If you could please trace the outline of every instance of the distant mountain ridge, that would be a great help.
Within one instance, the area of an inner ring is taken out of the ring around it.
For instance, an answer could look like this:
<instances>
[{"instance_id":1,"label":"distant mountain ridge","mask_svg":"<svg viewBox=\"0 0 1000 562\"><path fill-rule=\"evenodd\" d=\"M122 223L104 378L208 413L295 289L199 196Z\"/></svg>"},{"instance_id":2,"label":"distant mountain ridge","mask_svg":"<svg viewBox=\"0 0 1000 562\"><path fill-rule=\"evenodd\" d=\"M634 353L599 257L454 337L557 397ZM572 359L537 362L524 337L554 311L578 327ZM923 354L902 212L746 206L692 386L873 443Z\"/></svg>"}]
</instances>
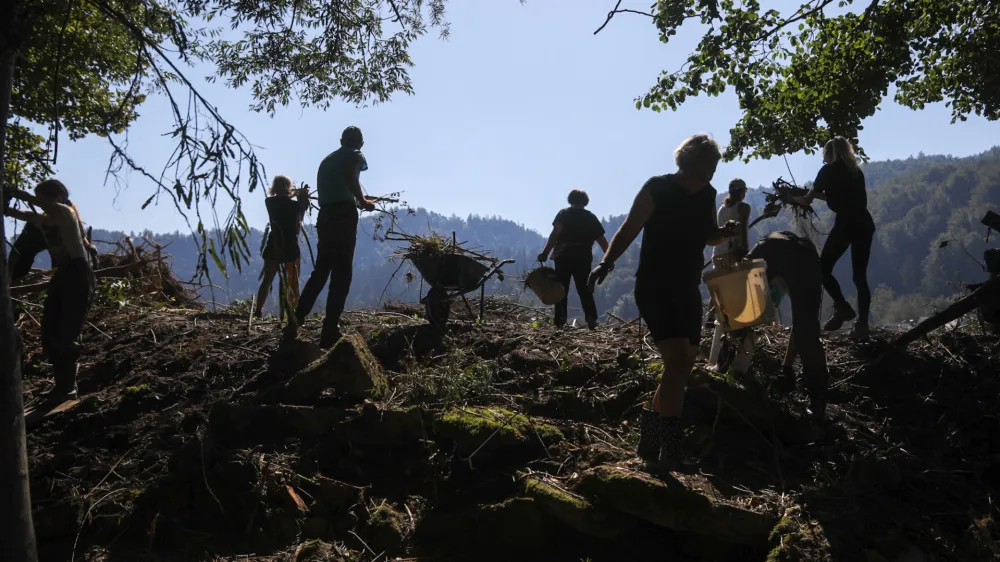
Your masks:
<instances>
[{"instance_id":1,"label":"distant mountain ridge","mask_svg":"<svg viewBox=\"0 0 1000 562\"><path fill-rule=\"evenodd\" d=\"M921 155L907 159L868 163L863 166L869 190L869 206L878 228L869 271L869 281L875 292L872 311L875 322L894 323L925 315L932 307L942 305L966 282L979 282L985 275L980 263L985 244L985 228L978 223L987 210L1000 207L1000 147L966 158ZM539 305L515 278L536 266L535 257L542 248L549 232L538 233L510 220L494 216L447 217L421 208L411 214L400 212L397 228L410 234L439 233L488 251L493 257L515 259L505 282L492 281L487 292L519 296L525 304ZM348 308L371 308L390 301L415 302L426 288L419 279L407 284L406 272L417 273L409 264L391 260L396 243L375 241L376 218L366 215L360 223L353 282ZM615 269L595 295L601 312L610 312L627 319L638 315L631 293L639 246L639 239L618 262ZM262 262L257 251L261 247L262 229L253 229L247 243L254 252L251 263L240 272L230 271L229 280L215 270L211 281L228 292L214 294L220 304L253 296ZM195 270L197 248L191 234L158 234L144 233L167 247L177 274L188 279ZM784 215L759 223L751 233L751 244L771 231L796 229L789 216ZM814 204L819 216L812 223L821 244L832 223L832 216L823 202ZM850 299L854 293L849 261L845 256L835 271ZM769 186L749 190L748 199L755 218L764 205L764 192ZM602 218L609 239L626 217L621 215ZM122 233L94 229L96 240L115 241ZM312 268L307 247L303 241L303 282ZM311 225L304 229L315 247L315 232ZM579 316L579 301L573 293L570 304ZM725 186L730 178L716 178L717 186ZM47 268L47 260L42 256L35 266ZM801 185L811 183L811 178L798 178ZM275 298L270 298L269 309L275 309ZM720 187L719 204L726 192ZM202 291L203 298L210 298L209 291ZM595 245L595 262L599 254Z\"/></svg>"}]
</instances>

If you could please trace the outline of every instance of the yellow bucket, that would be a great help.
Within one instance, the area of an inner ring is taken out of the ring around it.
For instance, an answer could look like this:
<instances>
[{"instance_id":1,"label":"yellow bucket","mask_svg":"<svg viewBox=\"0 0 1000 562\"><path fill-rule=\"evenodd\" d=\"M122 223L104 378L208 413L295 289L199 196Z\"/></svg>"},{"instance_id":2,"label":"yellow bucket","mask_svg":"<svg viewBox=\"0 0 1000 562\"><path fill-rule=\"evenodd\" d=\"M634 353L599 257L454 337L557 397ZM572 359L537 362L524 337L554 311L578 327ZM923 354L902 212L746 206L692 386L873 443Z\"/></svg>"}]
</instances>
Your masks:
<instances>
[{"instance_id":1,"label":"yellow bucket","mask_svg":"<svg viewBox=\"0 0 1000 562\"><path fill-rule=\"evenodd\" d=\"M765 260L759 259L750 261L742 261L732 267L715 269L706 273L703 278L716 308L717 317L725 332L758 325L765 322L769 295Z\"/></svg>"}]
</instances>

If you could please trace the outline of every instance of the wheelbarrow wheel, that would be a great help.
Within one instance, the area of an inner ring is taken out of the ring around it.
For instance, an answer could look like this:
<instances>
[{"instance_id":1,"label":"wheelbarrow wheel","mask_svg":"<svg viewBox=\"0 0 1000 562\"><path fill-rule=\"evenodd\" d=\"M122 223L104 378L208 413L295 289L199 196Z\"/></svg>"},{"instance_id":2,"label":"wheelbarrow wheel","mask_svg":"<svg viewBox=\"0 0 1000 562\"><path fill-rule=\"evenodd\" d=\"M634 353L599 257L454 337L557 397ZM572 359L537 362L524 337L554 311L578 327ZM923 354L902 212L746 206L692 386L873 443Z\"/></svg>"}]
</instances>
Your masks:
<instances>
[{"instance_id":1,"label":"wheelbarrow wheel","mask_svg":"<svg viewBox=\"0 0 1000 562\"><path fill-rule=\"evenodd\" d=\"M446 327L450 314L450 301L447 297L446 291L442 289L432 288L425 297L425 311L428 322L433 326L442 330Z\"/></svg>"}]
</instances>

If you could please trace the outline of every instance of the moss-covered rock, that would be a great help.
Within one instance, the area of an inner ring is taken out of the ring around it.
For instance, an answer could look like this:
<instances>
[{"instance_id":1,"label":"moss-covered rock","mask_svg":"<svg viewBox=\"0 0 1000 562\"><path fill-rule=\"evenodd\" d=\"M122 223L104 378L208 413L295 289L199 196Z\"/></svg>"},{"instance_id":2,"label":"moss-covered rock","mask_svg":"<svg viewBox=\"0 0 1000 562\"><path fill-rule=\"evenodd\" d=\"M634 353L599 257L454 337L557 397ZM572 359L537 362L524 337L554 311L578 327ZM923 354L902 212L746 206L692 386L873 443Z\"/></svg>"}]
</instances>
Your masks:
<instances>
[{"instance_id":1,"label":"moss-covered rock","mask_svg":"<svg viewBox=\"0 0 1000 562\"><path fill-rule=\"evenodd\" d=\"M769 534L774 525L774 518L752 512L714 500L674 477L664 476L658 479L646 474L615 466L602 466L588 471L582 476L579 489L583 494L597 503L650 522L680 532L704 535L713 539L762 549L766 546Z\"/></svg>"},{"instance_id":2,"label":"moss-covered rock","mask_svg":"<svg viewBox=\"0 0 1000 562\"><path fill-rule=\"evenodd\" d=\"M341 426L338 435L341 439L354 444L379 445L414 443L431 438L433 424L428 414L420 407L405 408L401 409L380 407L368 401L361 409L360 414Z\"/></svg>"},{"instance_id":3,"label":"moss-covered rock","mask_svg":"<svg viewBox=\"0 0 1000 562\"><path fill-rule=\"evenodd\" d=\"M767 557L767 562L825 562L831 560L829 543L820 524L803 517L800 508L796 506L786 510L785 514L773 528L769 537L769 544L770 550Z\"/></svg>"},{"instance_id":4,"label":"moss-covered rock","mask_svg":"<svg viewBox=\"0 0 1000 562\"><path fill-rule=\"evenodd\" d=\"M511 498L503 502L453 511L432 511L417 525L416 538L429 554L448 554L460 559L489 560L502 560L519 559L523 553L536 554L545 550L549 536L546 530L538 502L531 498Z\"/></svg>"},{"instance_id":5,"label":"moss-covered rock","mask_svg":"<svg viewBox=\"0 0 1000 562\"><path fill-rule=\"evenodd\" d=\"M440 413L435 417L434 424L435 433L440 437L456 442L467 453L477 451L488 453L506 449L542 447L552 445L562 440L563 436L559 429L551 425L533 421L527 416L500 408L467 407L469 408L454 408Z\"/></svg>"},{"instance_id":6,"label":"moss-covered rock","mask_svg":"<svg viewBox=\"0 0 1000 562\"><path fill-rule=\"evenodd\" d=\"M598 508L585 499L535 477L530 477L524 480L524 494L533 499L547 513L562 523L582 533L605 539L615 539L626 533L634 527L636 520L630 516L612 512Z\"/></svg>"},{"instance_id":7,"label":"moss-covered rock","mask_svg":"<svg viewBox=\"0 0 1000 562\"><path fill-rule=\"evenodd\" d=\"M377 552L395 553L400 549L407 534L407 522L405 516L388 503L383 503L370 513L364 532L364 537L369 546Z\"/></svg>"},{"instance_id":8,"label":"moss-covered rock","mask_svg":"<svg viewBox=\"0 0 1000 562\"><path fill-rule=\"evenodd\" d=\"M270 394L275 395L284 403L302 404L314 401L324 390L333 389L359 399L384 397L388 389L388 380L381 366L371 353L361 336L357 334L350 334L340 339L332 349L297 373L280 388Z\"/></svg>"}]
</instances>

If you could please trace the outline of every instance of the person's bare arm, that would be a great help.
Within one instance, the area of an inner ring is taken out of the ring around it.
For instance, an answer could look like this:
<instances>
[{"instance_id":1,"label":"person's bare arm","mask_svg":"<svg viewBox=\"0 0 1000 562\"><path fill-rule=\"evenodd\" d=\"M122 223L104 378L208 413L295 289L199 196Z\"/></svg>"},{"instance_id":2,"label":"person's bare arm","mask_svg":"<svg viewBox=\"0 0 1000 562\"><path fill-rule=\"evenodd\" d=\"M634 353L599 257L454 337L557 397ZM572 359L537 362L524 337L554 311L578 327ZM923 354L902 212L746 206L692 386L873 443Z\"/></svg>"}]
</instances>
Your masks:
<instances>
[{"instance_id":1,"label":"person's bare arm","mask_svg":"<svg viewBox=\"0 0 1000 562\"><path fill-rule=\"evenodd\" d=\"M749 250L749 232L748 227L750 220L750 205L744 202L740 202L738 209L738 215L741 226L739 232L741 243L740 251L744 254Z\"/></svg>"},{"instance_id":2,"label":"person's bare arm","mask_svg":"<svg viewBox=\"0 0 1000 562\"><path fill-rule=\"evenodd\" d=\"M597 242L602 251L606 253L608 251L609 245L608 241L604 234L598 238Z\"/></svg>"},{"instance_id":3,"label":"person's bare arm","mask_svg":"<svg viewBox=\"0 0 1000 562\"><path fill-rule=\"evenodd\" d=\"M359 180L362 165L359 161L350 172L349 170L346 180L348 186L355 198L359 206L364 209L369 211L374 209L374 203L365 197Z\"/></svg>"},{"instance_id":4,"label":"person's bare arm","mask_svg":"<svg viewBox=\"0 0 1000 562\"><path fill-rule=\"evenodd\" d=\"M40 227L44 221L44 215L38 213L17 209L9 208L4 211L4 215L15 219L34 224Z\"/></svg>"},{"instance_id":5,"label":"person's bare arm","mask_svg":"<svg viewBox=\"0 0 1000 562\"><path fill-rule=\"evenodd\" d=\"M602 263L613 264L628 248L642 230L652 214L654 206L652 195L648 186L644 186L634 199L633 204L625 220L615 233L602 258Z\"/></svg>"},{"instance_id":6,"label":"person's bare arm","mask_svg":"<svg viewBox=\"0 0 1000 562\"><path fill-rule=\"evenodd\" d=\"M40 197L20 189L8 188L6 191L14 198L43 209L43 210L47 212L51 209L53 205L57 204L56 200L46 197Z\"/></svg>"},{"instance_id":7,"label":"person's bare arm","mask_svg":"<svg viewBox=\"0 0 1000 562\"><path fill-rule=\"evenodd\" d=\"M729 236L724 229L719 227L718 222L717 211L713 204L711 211L711 219L712 229L706 243L711 246L716 246L721 244L727 240Z\"/></svg>"},{"instance_id":8,"label":"person's bare arm","mask_svg":"<svg viewBox=\"0 0 1000 562\"><path fill-rule=\"evenodd\" d=\"M555 222L552 230L545 246L542 252L543 255L548 255L554 247L558 240L562 232L563 228L563 222Z\"/></svg>"}]
</instances>

